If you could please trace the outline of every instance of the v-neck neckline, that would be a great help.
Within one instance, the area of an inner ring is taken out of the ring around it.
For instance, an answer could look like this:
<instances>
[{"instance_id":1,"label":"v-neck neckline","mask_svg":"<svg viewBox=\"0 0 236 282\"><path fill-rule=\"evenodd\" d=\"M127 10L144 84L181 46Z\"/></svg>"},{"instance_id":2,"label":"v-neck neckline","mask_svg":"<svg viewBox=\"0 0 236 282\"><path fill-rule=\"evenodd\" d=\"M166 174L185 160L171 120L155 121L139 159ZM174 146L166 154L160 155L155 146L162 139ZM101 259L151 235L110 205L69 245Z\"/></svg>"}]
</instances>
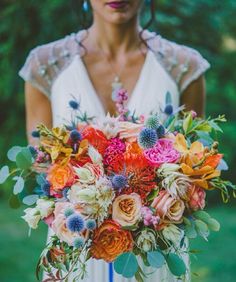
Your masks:
<instances>
[{"instance_id":1,"label":"v-neck neckline","mask_svg":"<svg viewBox=\"0 0 236 282\"><path fill-rule=\"evenodd\" d=\"M92 81L90 77L86 66L82 58L82 54L78 56L78 61L80 64L83 70L85 77L86 82L90 89L91 93L90 93L92 98L92 95L96 101L99 105L102 110L102 111L105 116L109 113L102 102L102 100L98 93L97 92ZM128 109L130 105L138 92L138 89L145 72L146 68L148 64L150 55L152 51L148 48L146 53L145 55L145 59L143 63L136 82L130 94L129 92L127 103L126 101L126 106ZM79 31L82 32L83 30Z\"/></svg>"}]
</instances>

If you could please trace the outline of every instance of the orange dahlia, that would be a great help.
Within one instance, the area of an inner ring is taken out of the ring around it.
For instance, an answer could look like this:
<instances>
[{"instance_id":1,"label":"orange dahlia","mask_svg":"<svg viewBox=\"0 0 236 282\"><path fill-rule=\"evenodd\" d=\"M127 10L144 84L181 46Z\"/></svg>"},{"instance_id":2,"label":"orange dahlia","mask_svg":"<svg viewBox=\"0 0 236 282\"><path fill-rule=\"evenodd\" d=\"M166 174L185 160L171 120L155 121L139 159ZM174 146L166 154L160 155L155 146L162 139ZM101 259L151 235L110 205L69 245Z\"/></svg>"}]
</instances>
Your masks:
<instances>
[{"instance_id":1,"label":"orange dahlia","mask_svg":"<svg viewBox=\"0 0 236 282\"><path fill-rule=\"evenodd\" d=\"M107 146L108 146L109 142L106 137L103 133L103 132L92 127L86 127L83 131L82 133L83 139L87 139L91 145L97 149L99 153L103 155Z\"/></svg>"},{"instance_id":2,"label":"orange dahlia","mask_svg":"<svg viewBox=\"0 0 236 282\"><path fill-rule=\"evenodd\" d=\"M114 261L116 257L125 252L130 251L133 247L133 240L130 231L125 230L121 229L119 224L112 220L105 220L101 226L97 229L95 231L93 240L90 251L93 258L102 259L108 262Z\"/></svg>"}]
</instances>

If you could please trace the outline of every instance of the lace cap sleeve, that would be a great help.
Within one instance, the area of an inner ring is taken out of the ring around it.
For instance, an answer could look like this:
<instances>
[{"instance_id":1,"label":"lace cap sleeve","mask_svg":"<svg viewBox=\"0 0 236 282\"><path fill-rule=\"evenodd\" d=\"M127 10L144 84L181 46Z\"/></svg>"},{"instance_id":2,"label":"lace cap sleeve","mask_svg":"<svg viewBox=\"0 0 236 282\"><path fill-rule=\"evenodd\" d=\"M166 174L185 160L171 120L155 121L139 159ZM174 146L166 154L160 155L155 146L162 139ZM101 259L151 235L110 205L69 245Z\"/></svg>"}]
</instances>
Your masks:
<instances>
[{"instance_id":1,"label":"lace cap sleeve","mask_svg":"<svg viewBox=\"0 0 236 282\"><path fill-rule=\"evenodd\" d=\"M179 88L180 93L183 93L192 82L196 80L202 75L204 74L204 72L210 68L210 65L208 61L196 50L192 48L181 45L180 44L177 48L176 53L176 62L177 62L176 66L172 68L171 74L174 79L176 82Z\"/></svg>"},{"instance_id":2,"label":"lace cap sleeve","mask_svg":"<svg viewBox=\"0 0 236 282\"><path fill-rule=\"evenodd\" d=\"M200 77L210 66L209 62L196 50L192 48L182 45L178 44L174 42L161 37L160 35L156 35L156 33L152 32L150 38L150 45L149 45L156 54L156 56L160 63L176 84L181 94L192 82Z\"/></svg>"},{"instance_id":3,"label":"lace cap sleeve","mask_svg":"<svg viewBox=\"0 0 236 282\"><path fill-rule=\"evenodd\" d=\"M63 70L68 66L76 54L78 54L81 47L78 43L79 37L82 33L73 33L61 39L56 41L39 46L31 50L24 64L18 73L24 80L31 83L34 87L38 89L50 99L51 95L51 88L55 80L61 72Z\"/></svg>"}]
</instances>

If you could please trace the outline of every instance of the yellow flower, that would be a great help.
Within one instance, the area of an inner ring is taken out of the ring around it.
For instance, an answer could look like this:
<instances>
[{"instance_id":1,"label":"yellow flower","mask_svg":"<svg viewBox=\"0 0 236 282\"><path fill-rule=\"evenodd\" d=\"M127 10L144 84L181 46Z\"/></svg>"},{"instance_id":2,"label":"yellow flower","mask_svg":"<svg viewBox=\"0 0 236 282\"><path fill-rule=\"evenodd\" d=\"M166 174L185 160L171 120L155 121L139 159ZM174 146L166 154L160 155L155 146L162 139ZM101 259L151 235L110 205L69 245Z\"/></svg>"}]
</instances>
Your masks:
<instances>
[{"instance_id":1,"label":"yellow flower","mask_svg":"<svg viewBox=\"0 0 236 282\"><path fill-rule=\"evenodd\" d=\"M190 146L189 148L186 141L186 140L183 134L177 134L177 135L175 139L174 148L182 154L181 162L185 163L190 166L192 166L198 164L201 160L204 154L204 147L202 143L198 141L193 142Z\"/></svg>"}]
</instances>

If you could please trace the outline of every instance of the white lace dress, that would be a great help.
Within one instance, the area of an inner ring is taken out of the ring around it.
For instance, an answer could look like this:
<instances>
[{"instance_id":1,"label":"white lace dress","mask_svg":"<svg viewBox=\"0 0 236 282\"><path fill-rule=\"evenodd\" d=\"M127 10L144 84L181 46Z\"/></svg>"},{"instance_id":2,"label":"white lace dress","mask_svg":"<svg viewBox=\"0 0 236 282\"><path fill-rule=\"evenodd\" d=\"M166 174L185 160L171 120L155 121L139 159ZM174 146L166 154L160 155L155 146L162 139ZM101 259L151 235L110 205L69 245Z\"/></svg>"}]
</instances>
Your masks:
<instances>
[{"instance_id":1,"label":"white lace dress","mask_svg":"<svg viewBox=\"0 0 236 282\"><path fill-rule=\"evenodd\" d=\"M81 58L84 54L84 50L80 43L87 31L81 29L79 32L71 34L61 39L35 48L30 52L24 65L18 74L24 79L40 90L50 99L51 103L53 118L53 125L59 125L70 119L70 111L68 103L72 96L80 100L82 111L86 111L90 116L104 116L106 113L100 99L98 97L89 77L85 66ZM148 43L149 49L137 83L133 91L129 96L128 107L131 111L135 110L137 114L148 114L152 109L156 111L164 106L165 102L165 95L168 90L171 94L174 107L178 107L181 93L188 87L191 82L195 80L209 68L209 63L194 49L181 45L175 43L165 39L153 32L145 30L143 37ZM108 264L104 262L91 259L88 264L88 277L82 281L89 282L109 282L109 271ZM168 271L165 265L144 281L149 282L155 282L166 281L168 282L181 281L176 278ZM125 279L115 273L114 276L114 282L133 282L137 280L133 279ZM184 258L187 265L189 265L188 256L185 255ZM190 281L190 276L187 275L186 281ZM48 237L53 232L50 229ZM73 277L69 280L72 281Z\"/></svg>"}]
</instances>

